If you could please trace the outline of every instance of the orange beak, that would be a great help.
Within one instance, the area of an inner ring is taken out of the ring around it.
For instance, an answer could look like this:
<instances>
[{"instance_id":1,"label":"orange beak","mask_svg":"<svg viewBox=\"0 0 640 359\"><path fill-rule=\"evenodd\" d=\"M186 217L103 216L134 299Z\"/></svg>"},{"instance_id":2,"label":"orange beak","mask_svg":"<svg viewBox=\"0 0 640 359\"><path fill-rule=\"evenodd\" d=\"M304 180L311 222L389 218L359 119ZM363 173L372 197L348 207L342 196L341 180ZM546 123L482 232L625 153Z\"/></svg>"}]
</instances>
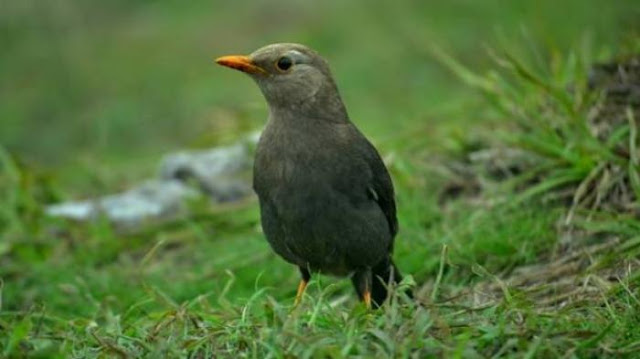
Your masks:
<instances>
[{"instance_id":1,"label":"orange beak","mask_svg":"<svg viewBox=\"0 0 640 359\"><path fill-rule=\"evenodd\" d=\"M264 69L257 65L253 63L249 57L240 55L233 55L229 56L225 56L217 58L215 62L220 65L239 70L240 71L251 74L259 74L266 75L267 73Z\"/></svg>"}]
</instances>

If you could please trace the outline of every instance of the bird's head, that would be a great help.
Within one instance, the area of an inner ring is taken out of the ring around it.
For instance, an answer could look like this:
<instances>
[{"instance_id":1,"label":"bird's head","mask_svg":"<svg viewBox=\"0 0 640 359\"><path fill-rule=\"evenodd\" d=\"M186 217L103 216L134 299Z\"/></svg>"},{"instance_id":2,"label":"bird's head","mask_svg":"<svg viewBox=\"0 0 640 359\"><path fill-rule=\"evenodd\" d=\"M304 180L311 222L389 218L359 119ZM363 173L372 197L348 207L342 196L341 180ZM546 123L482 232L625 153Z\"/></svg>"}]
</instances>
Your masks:
<instances>
[{"instance_id":1,"label":"bird's head","mask_svg":"<svg viewBox=\"0 0 640 359\"><path fill-rule=\"evenodd\" d=\"M289 43L280 43L265 46L248 55L237 55L225 56L215 59L218 64L244 72L250 75L258 85L272 110L295 112L311 116L336 116L336 111L346 114L327 62L314 51L304 45Z\"/></svg>"}]
</instances>

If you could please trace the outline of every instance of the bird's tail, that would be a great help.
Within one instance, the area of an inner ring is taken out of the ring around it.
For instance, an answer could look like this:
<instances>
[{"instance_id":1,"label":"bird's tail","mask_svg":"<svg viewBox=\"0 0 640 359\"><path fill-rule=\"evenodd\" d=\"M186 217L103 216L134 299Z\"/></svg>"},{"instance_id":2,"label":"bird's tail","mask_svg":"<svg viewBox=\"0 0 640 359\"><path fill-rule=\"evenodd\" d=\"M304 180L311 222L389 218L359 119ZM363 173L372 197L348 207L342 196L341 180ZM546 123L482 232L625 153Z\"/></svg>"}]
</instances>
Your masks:
<instances>
[{"instance_id":1,"label":"bird's tail","mask_svg":"<svg viewBox=\"0 0 640 359\"><path fill-rule=\"evenodd\" d=\"M372 268L373 279L372 282L371 296L374 307L378 307L384 303L388 296L388 287L391 285L400 283L402 280L402 275L391 258L387 261L383 261ZM406 289L405 293L409 298L413 298L412 290Z\"/></svg>"}]
</instances>

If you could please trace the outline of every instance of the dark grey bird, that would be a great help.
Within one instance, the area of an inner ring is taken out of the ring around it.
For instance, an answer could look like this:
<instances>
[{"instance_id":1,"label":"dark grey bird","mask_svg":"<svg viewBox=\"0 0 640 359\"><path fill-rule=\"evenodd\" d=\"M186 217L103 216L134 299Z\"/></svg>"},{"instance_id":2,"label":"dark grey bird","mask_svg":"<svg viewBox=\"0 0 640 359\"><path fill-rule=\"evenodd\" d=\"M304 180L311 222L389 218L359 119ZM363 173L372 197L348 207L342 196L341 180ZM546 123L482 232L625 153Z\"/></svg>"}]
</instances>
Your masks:
<instances>
[{"instance_id":1,"label":"dark grey bird","mask_svg":"<svg viewBox=\"0 0 640 359\"><path fill-rule=\"evenodd\" d=\"M326 61L314 51L300 44L282 43L265 46L246 56L226 56L216 59L216 63L248 73L257 83L268 103L269 111L268 121L258 143L254 165L253 187L259 198L262 228L273 250L287 261L298 266L302 277L296 297L296 304L300 299L313 272L340 276L350 276L360 299L369 307L379 307L388 296L387 283L398 283L402 277L392 259L394 240L398 227L392 180L378 152L350 120Z\"/></svg>"}]
</instances>

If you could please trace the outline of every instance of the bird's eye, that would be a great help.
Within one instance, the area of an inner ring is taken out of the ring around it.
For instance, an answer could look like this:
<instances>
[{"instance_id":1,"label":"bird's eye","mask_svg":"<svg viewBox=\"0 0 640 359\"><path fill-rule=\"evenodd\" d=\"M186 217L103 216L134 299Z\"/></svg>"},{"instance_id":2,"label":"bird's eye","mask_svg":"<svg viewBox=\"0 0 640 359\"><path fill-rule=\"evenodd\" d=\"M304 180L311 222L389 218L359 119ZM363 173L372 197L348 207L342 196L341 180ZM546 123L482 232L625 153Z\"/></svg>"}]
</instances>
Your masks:
<instances>
[{"instance_id":1,"label":"bird's eye","mask_svg":"<svg viewBox=\"0 0 640 359\"><path fill-rule=\"evenodd\" d=\"M291 58L286 56L282 56L284 57L279 58L277 62L276 63L277 68L282 71L286 71L290 69L293 64L293 62Z\"/></svg>"}]
</instances>

